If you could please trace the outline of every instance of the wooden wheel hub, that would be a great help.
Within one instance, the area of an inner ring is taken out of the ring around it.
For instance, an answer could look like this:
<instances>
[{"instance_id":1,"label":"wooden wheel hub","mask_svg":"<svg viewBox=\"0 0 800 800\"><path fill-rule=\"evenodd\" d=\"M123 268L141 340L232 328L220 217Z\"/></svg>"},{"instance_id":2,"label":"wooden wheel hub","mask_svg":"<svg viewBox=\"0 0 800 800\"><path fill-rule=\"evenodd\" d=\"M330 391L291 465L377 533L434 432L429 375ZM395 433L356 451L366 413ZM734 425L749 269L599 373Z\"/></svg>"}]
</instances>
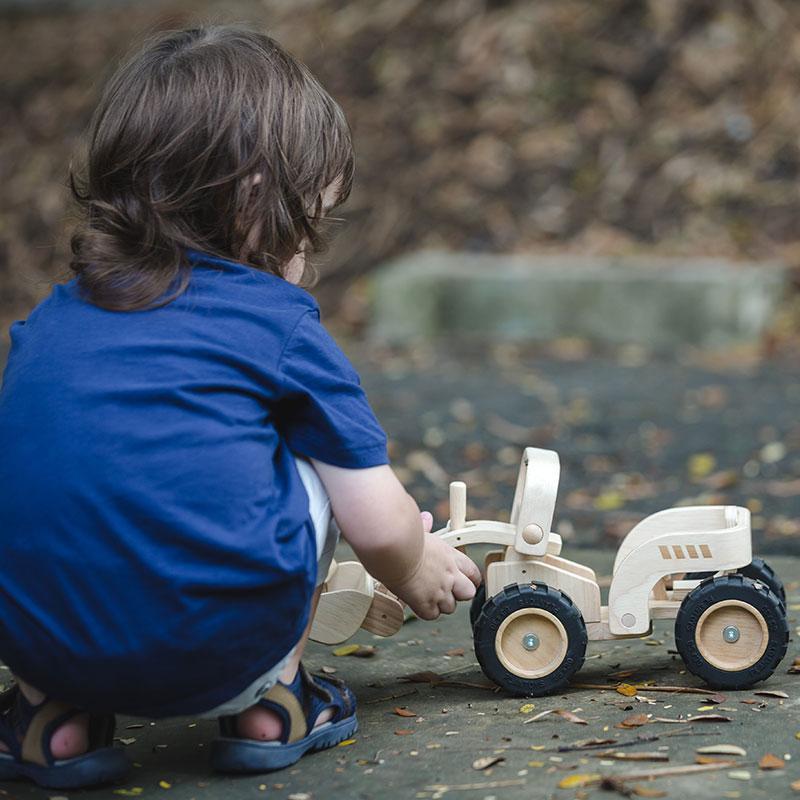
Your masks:
<instances>
[{"instance_id":1,"label":"wooden wheel hub","mask_svg":"<svg viewBox=\"0 0 800 800\"><path fill-rule=\"evenodd\" d=\"M737 600L725 600L710 606L701 616L696 626L695 640L700 653L707 662L718 669L731 672L744 670L758 662L766 650L770 638L765 619L756 608L745 602Z\"/></svg>"},{"instance_id":2,"label":"wooden wheel hub","mask_svg":"<svg viewBox=\"0 0 800 800\"><path fill-rule=\"evenodd\" d=\"M534 679L546 676L555 671L565 658L568 647L568 638L565 628L558 618L549 612L539 608L527 608L515 611L505 618L498 629L495 640L495 647L498 658L505 668L517 676L527 679Z\"/></svg>"}]
</instances>

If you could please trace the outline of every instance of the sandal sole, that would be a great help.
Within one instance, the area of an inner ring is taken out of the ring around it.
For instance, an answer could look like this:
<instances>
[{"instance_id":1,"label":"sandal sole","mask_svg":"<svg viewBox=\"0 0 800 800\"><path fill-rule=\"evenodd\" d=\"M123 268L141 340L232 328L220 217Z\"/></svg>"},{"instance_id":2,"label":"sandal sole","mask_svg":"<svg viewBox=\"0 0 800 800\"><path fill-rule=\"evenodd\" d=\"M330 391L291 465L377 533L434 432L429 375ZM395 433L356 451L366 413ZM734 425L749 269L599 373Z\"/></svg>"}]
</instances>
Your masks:
<instances>
[{"instance_id":1,"label":"sandal sole","mask_svg":"<svg viewBox=\"0 0 800 800\"><path fill-rule=\"evenodd\" d=\"M306 754L331 748L354 735L358 729L358 721L354 715L337 722L317 729L299 741L288 744L231 738L220 738L211 743L211 764L216 771L231 773L265 773L283 769L295 763Z\"/></svg>"},{"instance_id":2,"label":"sandal sole","mask_svg":"<svg viewBox=\"0 0 800 800\"><path fill-rule=\"evenodd\" d=\"M5 754L0 755L0 780L5 781L27 779L32 781L41 787L51 789L79 789L119 781L125 778L131 767L126 757L120 750L109 748L72 759L58 761L51 767L40 766L29 762L20 762Z\"/></svg>"}]
</instances>

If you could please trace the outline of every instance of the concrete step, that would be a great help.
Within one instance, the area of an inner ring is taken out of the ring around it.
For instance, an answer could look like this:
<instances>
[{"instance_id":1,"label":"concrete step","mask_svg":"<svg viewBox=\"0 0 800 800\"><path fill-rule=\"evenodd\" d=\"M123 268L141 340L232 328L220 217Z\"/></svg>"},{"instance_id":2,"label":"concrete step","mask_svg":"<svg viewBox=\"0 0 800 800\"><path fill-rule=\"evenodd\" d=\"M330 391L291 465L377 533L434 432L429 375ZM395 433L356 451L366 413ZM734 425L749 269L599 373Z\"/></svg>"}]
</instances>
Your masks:
<instances>
[{"instance_id":1,"label":"concrete step","mask_svg":"<svg viewBox=\"0 0 800 800\"><path fill-rule=\"evenodd\" d=\"M643 257L609 258L575 256L497 255L425 251L409 254L380 268L373 279L372 334L380 340L399 341L448 335L528 341L540 341L573 336L602 344L637 344L653 350L671 350L682 346L719 347L757 340L768 327L789 288L789 272L777 262L747 263L713 259Z\"/></svg>"}]
</instances>

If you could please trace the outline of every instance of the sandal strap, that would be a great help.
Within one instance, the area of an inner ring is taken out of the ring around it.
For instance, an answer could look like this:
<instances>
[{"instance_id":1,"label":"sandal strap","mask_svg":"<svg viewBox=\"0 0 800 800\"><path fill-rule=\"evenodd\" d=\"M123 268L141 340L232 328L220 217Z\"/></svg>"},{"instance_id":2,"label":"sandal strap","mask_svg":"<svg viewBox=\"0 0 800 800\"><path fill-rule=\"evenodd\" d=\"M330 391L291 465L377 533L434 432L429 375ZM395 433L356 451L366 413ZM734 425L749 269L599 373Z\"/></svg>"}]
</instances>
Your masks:
<instances>
[{"instance_id":1,"label":"sandal strap","mask_svg":"<svg viewBox=\"0 0 800 800\"><path fill-rule=\"evenodd\" d=\"M55 761L52 754L50 743L53 735L58 728L70 719L82 712L78 709L62 701L46 700L34 708L36 711L22 739L21 754L22 760L44 766L52 766Z\"/></svg>"},{"instance_id":2,"label":"sandal strap","mask_svg":"<svg viewBox=\"0 0 800 800\"><path fill-rule=\"evenodd\" d=\"M283 744L293 743L307 736L322 711L332 709L333 715L330 721L334 723L352 714L355 708L355 698L343 681L325 676L311 675L301 664L295 677L289 685L278 681L257 701L259 706L276 714L281 721L281 734L278 741ZM235 716L227 716L219 719L222 736L237 737Z\"/></svg>"},{"instance_id":3,"label":"sandal strap","mask_svg":"<svg viewBox=\"0 0 800 800\"><path fill-rule=\"evenodd\" d=\"M4 742L15 759L47 767L55 765L50 744L54 733L64 723L84 712L72 705L61 701L46 699L38 705L31 704L16 685L0 695L0 739ZM89 750L112 745L116 718L111 714L89 716Z\"/></svg>"}]
</instances>

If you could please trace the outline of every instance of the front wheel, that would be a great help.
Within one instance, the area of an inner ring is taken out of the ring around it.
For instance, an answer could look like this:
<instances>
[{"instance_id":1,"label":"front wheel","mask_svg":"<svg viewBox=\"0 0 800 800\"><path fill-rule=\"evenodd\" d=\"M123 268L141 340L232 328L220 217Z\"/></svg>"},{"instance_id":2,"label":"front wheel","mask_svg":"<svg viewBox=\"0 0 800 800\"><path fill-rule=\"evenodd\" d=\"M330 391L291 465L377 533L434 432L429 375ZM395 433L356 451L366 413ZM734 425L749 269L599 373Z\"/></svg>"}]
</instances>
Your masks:
<instances>
[{"instance_id":1,"label":"front wheel","mask_svg":"<svg viewBox=\"0 0 800 800\"><path fill-rule=\"evenodd\" d=\"M675 622L676 646L688 670L715 688L733 690L747 688L766 679L774 672L787 650L789 629L783 604L773 591L764 584L738 574L715 577L694 588L683 600Z\"/></svg>"},{"instance_id":2,"label":"front wheel","mask_svg":"<svg viewBox=\"0 0 800 800\"><path fill-rule=\"evenodd\" d=\"M511 584L486 602L474 628L474 640L476 656L485 674L498 685L515 695L540 696L556 692L564 688L583 663L587 644L587 632L581 613L566 594L543 584L531 585Z\"/></svg>"},{"instance_id":3,"label":"front wheel","mask_svg":"<svg viewBox=\"0 0 800 800\"><path fill-rule=\"evenodd\" d=\"M486 601L486 589L485 580L476 590L476 593L471 602L470 607L470 622L473 632L478 619L478 618L482 612Z\"/></svg>"}]
</instances>

